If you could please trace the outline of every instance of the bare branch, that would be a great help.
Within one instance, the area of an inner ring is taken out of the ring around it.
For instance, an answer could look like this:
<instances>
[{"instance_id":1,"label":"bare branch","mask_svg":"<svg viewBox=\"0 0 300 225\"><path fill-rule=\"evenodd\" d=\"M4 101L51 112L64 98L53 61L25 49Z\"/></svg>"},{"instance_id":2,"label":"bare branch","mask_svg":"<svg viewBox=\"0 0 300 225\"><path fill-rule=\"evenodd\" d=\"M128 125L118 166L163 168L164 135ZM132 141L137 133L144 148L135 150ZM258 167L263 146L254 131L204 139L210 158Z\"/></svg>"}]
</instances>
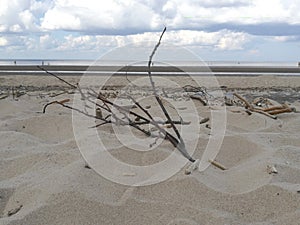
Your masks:
<instances>
[{"instance_id":1,"label":"bare branch","mask_svg":"<svg viewBox=\"0 0 300 225\"><path fill-rule=\"evenodd\" d=\"M42 67L40 66L38 66L36 67L43 71L52 76L53 76L63 82L67 84L71 87L75 89L77 89L77 86L74 85L61 78L55 74L48 71Z\"/></svg>"},{"instance_id":2,"label":"bare branch","mask_svg":"<svg viewBox=\"0 0 300 225\"><path fill-rule=\"evenodd\" d=\"M166 30L166 27L165 27L160 36L159 40L155 46L150 56L149 55L148 68L148 74L153 91L155 97L163 112L166 117L168 122L170 123L172 128L177 136L179 140L176 139L176 142L179 144L175 146L184 156L192 162L196 161L190 156L186 150L184 142L177 128L173 122L169 114L165 108L159 96L158 96L154 81L153 80L151 72L151 68L152 60L154 55L161 43L161 40ZM172 140L174 138L173 136Z\"/></svg>"}]
</instances>

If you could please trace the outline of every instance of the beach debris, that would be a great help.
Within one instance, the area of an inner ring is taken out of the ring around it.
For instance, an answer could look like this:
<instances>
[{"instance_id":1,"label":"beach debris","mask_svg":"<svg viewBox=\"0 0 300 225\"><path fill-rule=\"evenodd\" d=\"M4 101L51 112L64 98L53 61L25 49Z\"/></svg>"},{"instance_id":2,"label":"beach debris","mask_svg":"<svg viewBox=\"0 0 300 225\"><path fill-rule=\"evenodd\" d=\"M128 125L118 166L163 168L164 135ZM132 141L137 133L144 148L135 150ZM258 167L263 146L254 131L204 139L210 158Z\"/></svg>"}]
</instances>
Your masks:
<instances>
[{"instance_id":1,"label":"beach debris","mask_svg":"<svg viewBox=\"0 0 300 225\"><path fill-rule=\"evenodd\" d=\"M49 103L46 104L43 109L43 113L47 112L46 111L46 108L50 105L54 104L58 104L64 106L65 106L64 103L66 103L70 101L70 99L63 99L65 100L57 101L53 101Z\"/></svg>"},{"instance_id":2,"label":"beach debris","mask_svg":"<svg viewBox=\"0 0 300 225\"><path fill-rule=\"evenodd\" d=\"M98 119L102 119L103 115L102 117L102 110L98 107L96 110L96 118Z\"/></svg>"},{"instance_id":3,"label":"beach debris","mask_svg":"<svg viewBox=\"0 0 300 225\"><path fill-rule=\"evenodd\" d=\"M190 165L185 169L185 173L186 175L190 175L191 173L199 167L200 161L198 158L197 160L196 160Z\"/></svg>"},{"instance_id":4,"label":"beach debris","mask_svg":"<svg viewBox=\"0 0 300 225\"><path fill-rule=\"evenodd\" d=\"M210 163L216 167L222 170L227 170L227 168L218 162L214 160L209 160Z\"/></svg>"},{"instance_id":5,"label":"beach debris","mask_svg":"<svg viewBox=\"0 0 300 225\"><path fill-rule=\"evenodd\" d=\"M248 115L252 115L252 112L249 110L245 110L245 111Z\"/></svg>"},{"instance_id":6,"label":"beach debris","mask_svg":"<svg viewBox=\"0 0 300 225\"><path fill-rule=\"evenodd\" d=\"M225 99L224 97L225 101L225 105L228 106L233 106L234 104L233 98L231 97L229 97L225 95Z\"/></svg>"},{"instance_id":7,"label":"beach debris","mask_svg":"<svg viewBox=\"0 0 300 225\"><path fill-rule=\"evenodd\" d=\"M207 123L205 127L209 129L211 129L210 125L208 124Z\"/></svg>"},{"instance_id":8,"label":"beach debris","mask_svg":"<svg viewBox=\"0 0 300 225\"><path fill-rule=\"evenodd\" d=\"M186 110L188 108L186 107L179 107L178 110Z\"/></svg>"},{"instance_id":9,"label":"beach debris","mask_svg":"<svg viewBox=\"0 0 300 225\"><path fill-rule=\"evenodd\" d=\"M170 124L165 124L164 127L168 129L173 127L172 126L171 124Z\"/></svg>"},{"instance_id":10,"label":"beach debris","mask_svg":"<svg viewBox=\"0 0 300 225\"><path fill-rule=\"evenodd\" d=\"M19 212L23 206L22 204L17 207L13 209L8 211L7 214L8 218L9 217Z\"/></svg>"},{"instance_id":11,"label":"beach debris","mask_svg":"<svg viewBox=\"0 0 300 225\"><path fill-rule=\"evenodd\" d=\"M128 172L121 174L124 176L131 177L136 176L136 173L133 173Z\"/></svg>"},{"instance_id":12,"label":"beach debris","mask_svg":"<svg viewBox=\"0 0 300 225\"><path fill-rule=\"evenodd\" d=\"M210 120L209 117L206 117L200 120L200 124L203 124L209 121Z\"/></svg>"},{"instance_id":13,"label":"beach debris","mask_svg":"<svg viewBox=\"0 0 300 225\"><path fill-rule=\"evenodd\" d=\"M91 169L91 168L87 162L85 162L84 168Z\"/></svg>"},{"instance_id":14,"label":"beach debris","mask_svg":"<svg viewBox=\"0 0 300 225\"><path fill-rule=\"evenodd\" d=\"M241 110L229 110L233 113L241 113Z\"/></svg>"},{"instance_id":15,"label":"beach debris","mask_svg":"<svg viewBox=\"0 0 300 225\"><path fill-rule=\"evenodd\" d=\"M298 190L297 193L300 194L300 190Z\"/></svg>"},{"instance_id":16,"label":"beach debris","mask_svg":"<svg viewBox=\"0 0 300 225\"><path fill-rule=\"evenodd\" d=\"M292 107L287 106L289 105L283 104L281 106L277 106L269 108L264 109L265 112L267 112L272 115L275 115L283 113L296 112L296 108Z\"/></svg>"},{"instance_id":17,"label":"beach debris","mask_svg":"<svg viewBox=\"0 0 300 225\"><path fill-rule=\"evenodd\" d=\"M4 99L8 97L8 94L1 94L0 96L0 100Z\"/></svg>"},{"instance_id":18,"label":"beach debris","mask_svg":"<svg viewBox=\"0 0 300 225\"><path fill-rule=\"evenodd\" d=\"M63 94L68 93L67 91L61 91L63 92L56 93L52 93L48 96L52 97L56 97Z\"/></svg>"},{"instance_id":19,"label":"beach debris","mask_svg":"<svg viewBox=\"0 0 300 225\"><path fill-rule=\"evenodd\" d=\"M277 106L268 107L270 106L268 105L273 105L273 103L267 99L263 98L256 99L254 102L254 104L249 103L247 100L238 94L236 93L234 93L235 98L236 97L244 103L246 110L253 112L259 113L269 117L273 119L277 119L277 116L274 115L276 115L284 113L294 112L297 110L293 107L289 107L288 105L284 104ZM259 104L260 108L258 108L253 105L255 105L257 106L257 104ZM262 103L263 101L264 105Z\"/></svg>"},{"instance_id":20,"label":"beach debris","mask_svg":"<svg viewBox=\"0 0 300 225\"><path fill-rule=\"evenodd\" d=\"M190 95L191 100L192 99L199 100L202 104L203 106L207 106L207 101L208 100L204 99L205 98L198 94L192 94L194 95Z\"/></svg>"},{"instance_id":21,"label":"beach debris","mask_svg":"<svg viewBox=\"0 0 300 225\"><path fill-rule=\"evenodd\" d=\"M267 172L270 174L277 174L278 172L275 166L273 165L267 165Z\"/></svg>"},{"instance_id":22,"label":"beach debris","mask_svg":"<svg viewBox=\"0 0 300 225\"><path fill-rule=\"evenodd\" d=\"M252 104L253 104L260 107L268 107L273 105L273 104L269 99L262 97L257 97L259 98L255 98L252 102Z\"/></svg>"}]
</instances>

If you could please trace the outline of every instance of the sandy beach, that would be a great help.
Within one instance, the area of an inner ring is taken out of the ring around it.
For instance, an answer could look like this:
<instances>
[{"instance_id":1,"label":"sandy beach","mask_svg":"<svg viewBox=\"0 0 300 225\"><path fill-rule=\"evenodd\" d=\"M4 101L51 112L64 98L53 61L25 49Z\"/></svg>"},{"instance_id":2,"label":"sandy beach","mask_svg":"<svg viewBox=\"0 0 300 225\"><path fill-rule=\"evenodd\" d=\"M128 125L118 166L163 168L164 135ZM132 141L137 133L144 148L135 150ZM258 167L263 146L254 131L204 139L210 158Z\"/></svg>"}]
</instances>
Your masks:
<instances>
[{"instance_id":1,"label":"sandy beach","mask_svg":"<svg viewBox=\"0 0 300 225\"><path fill-rule=\"evenodd\" d=\"M69 99L68 105L72 105L74 92L58 80L50 76L0 76L0 144L0 225L49 224L147 224L226 225L299 225L300 215L300 76L289 76L217 77L218 82L212 84L202 77L202 85L208 88L208 93L214 95L216 88L225 95L236 92L251 101L258 97L265 97L280 104L284 104L295 108L296 112L279 114L275 120L259 113L247 114L244 107L238 105L226 106L213 101L205 107L197 100L186 100L183 96L169 98L177 104L180 112L186 110L187 120L193 123L188 104L193 101L198 114L193 116L200 120L206 117L211 118L212 111L218 111L222 106L226 111L226 127L223 141L215 160L225 166L226 171L211 165L203 171L194 171L189 175L184 174L189 162L174 175L164 181L151 185L134 187L113 182L100 175L91 168L87 167L75 140L72 122L72 111L57 105L50 105L45 114L42 113L43 107L51 101ZM157 152L130 152L125 148L112 149L111 154L120 160L135 165L147 165L155 163L170 155L169 146L164 140ZM193 157L200 160L211 135L211 120L206 123L201 124ZM118 77L107 83L112 87L106 91L114 94L128 81L123 77ZM105 143L112 145L117 144L111 139L108 126L99 129ZM183 85L192 85L188 78L182 77L167 78ZM66 80L73 84L79 83L80 76L65 76ZM152 114L160 115L150 99L142 104L152 106ZM187 143L193 131L188 131L190 125L186 125ZM123 174L123 176L133 176L136 174ZM11 95L14 89L15 96Z\"/></svg>"}]
</instances>

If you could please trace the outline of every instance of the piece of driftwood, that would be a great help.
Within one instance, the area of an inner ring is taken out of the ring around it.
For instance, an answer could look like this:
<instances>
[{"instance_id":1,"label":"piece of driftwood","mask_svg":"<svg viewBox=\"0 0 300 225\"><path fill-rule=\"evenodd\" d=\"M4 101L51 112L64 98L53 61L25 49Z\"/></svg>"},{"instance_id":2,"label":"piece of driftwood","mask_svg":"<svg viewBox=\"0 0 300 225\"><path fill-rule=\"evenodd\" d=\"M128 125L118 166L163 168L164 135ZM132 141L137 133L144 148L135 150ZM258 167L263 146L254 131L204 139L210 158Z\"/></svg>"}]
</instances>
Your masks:
<instances>
[{"instance_id":1,"label":"piece of driftwood","mask_svg":"<svg viewBox=\"0 0 300 225\"><path fill-rule=\"evenodd\" d=\"M185 174L188 175L189 175L195 170L199 167L200 161L198 158L195 162L188 166L185 170Z\"/></svg>"},{"instance_id":2,"label":"piece of driftwood","mask_svg":"<svg viewBox=\"0 0 300 225\"><path fill-rule=\"evenodd\" d=\"M9 217L19 212L23 206L22 204L17 207L13 209L8 211L7 214L8 218Z\"/></svg>"},{"instance_id":3,"label":"piece of driftwood","mask_svg":"<svg viewBox=\"0 0 300 225\"><path fill-rule=\"evenodd\" d=\"M277 118L277 117L272 115L267 112L264 111L260 109L254 108L253 108L249 110L251 110L251 111L262 114L266 116L276 120Z\"/></svg>"},{"instance_id":4,"label":"piece of driftwood","mask_svg":"<svg viewBox=\"0 0 300 225\"><path fill-rule=\"evenodd\" d=\"M203 124L209 121L209 117L207 117L203 118L201 121L200 119L200 124Z\"/></svg>"},{"instance_id":5,"label":"piece of driftwood","mask_svg":"<svg viewBox=\"0 0 300 225\"><path fill-rule=\"evenodd\" d=\"M53 101L49 103L46 104L43 109L43 113L47 112L46 111L46 108L50 105L55 104L64 105L64 103L66 103L70 101L70 99L63 99L65 100L57 101Z\"/></svg>"},{"instance_id":6,"label":"piece of driftwood","mask_svg":"<svg viewBox=\"0 0 300 225\"><path fill-rule=\"evenodd\" d=\"M97 108L96 111L96 118L98 119L102 119L103 117L101 108Z\"/></svg>"},{"instance_id":7,"label":"piece of driftwood","mask_svg":"<svg viewBox=\"0 0 300 225\"><path fill-rule=\"evenodd\" d=\"M246 108L251 109L254 107L244 98L238 94L236 93L232 94L243 102L245 103L246 107Z\"/></svg>"},{"instance_id":8,"label":"piece of driftwood","mask_svg":"<svg viewBox=\"0 0 300 225\"><path fill-rule=\"evenodd\" d=\"M269 111L269 114L273 115L277 115L282 113L286 113L293 112L293 109L291 108L281 108L283 109L272 110L274 111Z\"/></svg>"},{"instance_id":9,"label":"piece of driftwood","mask_svg":"<svg viewBox=\"0 0 300 225\"><path fill-rule=\"evenodd\" d=\"M273 165L267 165L267 172L270 174L277 174L278 172L275 166Z\"/></svg>"},{"instance_id":10,"label":"piece of driftwood","mask_svg":"<svg viewBox=\"0 0 300 225\"><path fill-rule=\"evenodd\" d=\"M234 93L234 97L235 96L243 102L247 106L245 106L248 111L245 111L250 115L249 111L259 113L269 117L273 119L277 119L277 116L274 116L282 113L295 112L296 110L297 109L288 106L285 104L280 105L282 106L275 106L268 108L259 108L255 107L252 105L244 98L238 94L236 93Z\"/></svg>"},{"instance_id":11,"label":"piece of driftwood","mask_svg":"<svg viewBox=\"0 0 300 225\"><path fill-rule=\"evenodd\" d=\"M199 95L190 95L191 100L192 99L198 100L204 105L202 106L207 106L207 102Z\"/></svg>"},{"instance_id":12,"label":"piece of driftwood","mask_svg":"<svg viewBox=\"0 0 300 225\"><path fill-rule=\"evenodd\" d=\"M258 106L262 107L264 106L266 107L271 106L274 104L268 99L263 97L259 97L255 99L252 101L252 104Z\"/></svg>"},{"instance_id":13,"label":"piece of driftwood","mask_svg":"<svg viewBox=\"0 0 300 225\"><path fill-rule=\"evenodd\" d=\"M222 170L227 170L227 168L218 162L214 160L209 160L210 163L216 167Z\"/></svg>"},{"instance_id":14,"label":"piece of driftwood","mask_svg":"<svg viewBox=\"0 0 300 225\"><path fill-rule=\"evenodd\" d=\"M278 106L276 106L268 108L262 109L263 111L268 112L276 110L285 109L286 107L282 105Z\"/></svg>"},{"instance_id":15,"label":"piece of driftwood","mask_svg":"<svg viewBox=\"0 0 300 225\"><path fill-rule=\"evenodd\" d=\"M245 111L248 115L252 115L252 112L249 110L245 110Z\"/></svg>"},{"instance_id":16,"label":"piece of driftwood","mask_svg":"<svg viewBox=\"0 0 300 225\"><path fill-rule=\"evenodd\" d=\"M0 100L7 98L9 96L6 94L1 94L0 96Z\"/></svg>"}]
</instances>

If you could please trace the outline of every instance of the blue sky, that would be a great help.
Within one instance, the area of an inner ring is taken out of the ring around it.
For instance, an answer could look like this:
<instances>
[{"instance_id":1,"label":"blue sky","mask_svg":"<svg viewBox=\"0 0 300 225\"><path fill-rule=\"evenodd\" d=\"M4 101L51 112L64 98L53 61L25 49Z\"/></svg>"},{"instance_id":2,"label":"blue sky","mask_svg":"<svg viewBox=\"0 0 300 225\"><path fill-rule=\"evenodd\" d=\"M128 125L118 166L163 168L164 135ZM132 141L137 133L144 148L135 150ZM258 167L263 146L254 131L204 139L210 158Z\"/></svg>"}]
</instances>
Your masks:
<instances>
[{"instance_id":1,"label":"blue sky","mask_svg":"<svg viewBox=\"0 0 300 225\"><path fill-rule=\"evenodd\" d=\"M164 37L163 42L188 48L205 60L265 61L300 61L300 0L188 0L113 0L107 1L99 0L1 0L0 15L0 58L27 59L94 59L114 48L124 46L129 43L137 43L141 41L156 41L162 28L167 25L167 32Z\"/></svg>"}]
</instances>

